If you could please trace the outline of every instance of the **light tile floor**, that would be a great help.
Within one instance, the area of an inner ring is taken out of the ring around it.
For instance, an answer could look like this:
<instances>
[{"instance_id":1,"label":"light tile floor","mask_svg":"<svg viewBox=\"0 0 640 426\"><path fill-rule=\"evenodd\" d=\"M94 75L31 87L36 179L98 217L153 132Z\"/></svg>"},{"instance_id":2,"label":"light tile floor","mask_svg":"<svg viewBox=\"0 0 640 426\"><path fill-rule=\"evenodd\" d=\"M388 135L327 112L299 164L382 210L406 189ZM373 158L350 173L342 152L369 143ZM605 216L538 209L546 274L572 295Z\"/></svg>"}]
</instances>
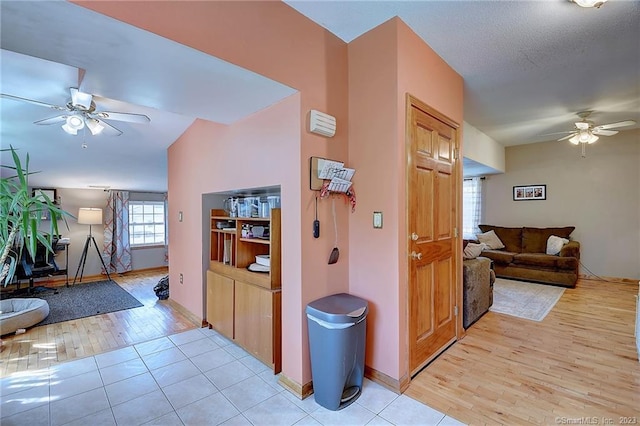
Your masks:
<instances>
[{"instance_id":1,"label":"light tile floor","mask_svg":"<svg viewBox=\"0 0 640 426\"><path fill-rule=\"evenodd\" d=\"M29 371L0 379L1 425L127 425L335 425L458 425L462 423L404 395L400 396L365 378L362 393L355 403L339 411L330 411L317 404L312 396L301 401L278 384L278 378L264 365L242 349L212 330L200 328L90 357L59 364L42 371Z\"/></svg>"}]
</instances>

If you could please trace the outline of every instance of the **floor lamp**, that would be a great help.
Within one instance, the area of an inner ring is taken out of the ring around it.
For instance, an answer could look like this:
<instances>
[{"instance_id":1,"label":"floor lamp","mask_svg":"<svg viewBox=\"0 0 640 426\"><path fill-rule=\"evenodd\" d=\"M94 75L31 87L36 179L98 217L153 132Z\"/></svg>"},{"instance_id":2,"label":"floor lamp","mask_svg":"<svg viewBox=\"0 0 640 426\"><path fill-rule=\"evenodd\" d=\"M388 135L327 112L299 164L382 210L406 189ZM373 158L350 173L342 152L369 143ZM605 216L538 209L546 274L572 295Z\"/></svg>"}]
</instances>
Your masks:
<instances>
[{"instance_id":1,"label":"floor lamp","mask_svg":"<svg viewBox=\"0 0 640 426\"><path fill-rule=\"evenodd\" d=\"M80 274L80 278L79 282L82 282L82 279L88 251L90 245L93 244L104 269L109 280L111 280L108 270L101 255L96 242L92 234L92 225L102 225L102 209L98 208L80 208L79 210L77 224L89 224L89 234L87 237L75 276L73 282L74 286L79 273Z\"/></svg>"}]
</instances>

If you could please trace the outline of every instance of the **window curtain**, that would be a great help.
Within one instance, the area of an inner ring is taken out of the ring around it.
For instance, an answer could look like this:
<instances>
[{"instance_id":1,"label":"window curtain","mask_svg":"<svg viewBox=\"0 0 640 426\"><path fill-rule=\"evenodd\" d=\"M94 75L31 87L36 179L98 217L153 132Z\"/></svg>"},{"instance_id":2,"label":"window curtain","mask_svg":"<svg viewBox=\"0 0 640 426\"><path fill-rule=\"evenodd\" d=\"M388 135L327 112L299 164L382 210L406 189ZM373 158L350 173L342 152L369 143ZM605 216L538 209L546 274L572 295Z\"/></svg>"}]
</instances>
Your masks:
<instances>
[{"instance_id":1,"label":"window curtain","mask_svg":"<svg viewBox=\"0 0 640 426\"><path fill-rule=\"evenodd\" d=\"M481 232L478 226L480 224L482 211L482 193L483 179L478 177L463 180L463 238L476 240L476 234Z\"/></svg>"},{"instance_id":2,"label":"window curtain","mask_svg":"<svg viewBox=\"0 0 640 426\"><path fill-rule=\"evenodd\" d=\"M164 251L165 262L168 266L169 259L168 246L168 222L169 224L168 217L168 193L164 193L164 200L165 222L165 253Z\"/></svg>"},{"instance_id":3,"label":"window curtain","mask_svg":"<svg viewBox=\"0 0 640 426\"><path fill-rule=\"evenodd\" d=\"M131 251L129 237L129 191L112 191L108 200L105 215L104 239L103 256L110 273L123 273L132 270L132 266Z\"/></svg>"}]
</instances>

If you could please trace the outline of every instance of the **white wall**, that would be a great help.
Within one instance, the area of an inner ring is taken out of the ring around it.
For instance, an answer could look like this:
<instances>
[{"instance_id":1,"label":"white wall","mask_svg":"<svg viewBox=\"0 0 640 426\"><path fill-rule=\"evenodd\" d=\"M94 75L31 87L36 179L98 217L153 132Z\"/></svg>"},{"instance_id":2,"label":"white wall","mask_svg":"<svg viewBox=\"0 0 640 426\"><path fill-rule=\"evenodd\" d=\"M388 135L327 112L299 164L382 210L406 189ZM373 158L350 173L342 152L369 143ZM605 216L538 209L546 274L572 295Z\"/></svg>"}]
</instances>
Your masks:
<instances>
[{"instance_id":1,"label":"white wall","mask_svg":"<svg viewBox=\"0 0 640 426\"><path fill-rule=\"evenodd\" d=\"M596 143L588 146L586 158L582 158L580 148L565 142L547 142L506 148L506 174L488 176L485 181L486 195L484 223L505 226L576 226L571 238L581 242L581 259L584 265L598 276L640 279L640 170L640 129L621 132L617 136L603 137ZM513 185L547 184L547 199L543 201L512 201ZM591 275L581 267L580 274Z\"/></svg>"},{"instance_id":2,"label":"white wall","mask_svg":"<svg viewBox=\"0 0 640 426\"><path fill-rule=\"evenodd\" d=\"M489 168L486 174L493 173L500 173L505 171L505 147L466 122L463 122L463 136L462 153L465 158L481 164Z\"/></svg>"},{"instance_id":3,"label":"white wall","mask_svg":"<svg viewBox=\"0 0 640 426\"><path fill-rule=\"evenodd\" d=\"M75 189L59 188L57 192L61 208L77 217L79 207L91 207L106 208L108 193L99 189ZM67 226L62 220L58 221L59 232L62 236L71 238L71 244L68 248L69 258L69 277L71 282L77 271L80 259L89 230L89 225L79 225L75 218L67 218ZM165 266L165 247L133 249L132 256L133 270L137 270ZM102 265L94 247L90 246L83 275L92 276L100 274ZM163 194L131 193L129 197L133 200L163 200ZM102 252L103 242L103 226L92 226L92 234L96 241L99 251ZM60 253L56 261L60 268L64 268L64 255ZM49 230L49 221L42 222L41 228L47 231Z\"/></svg>"}]
</instances>

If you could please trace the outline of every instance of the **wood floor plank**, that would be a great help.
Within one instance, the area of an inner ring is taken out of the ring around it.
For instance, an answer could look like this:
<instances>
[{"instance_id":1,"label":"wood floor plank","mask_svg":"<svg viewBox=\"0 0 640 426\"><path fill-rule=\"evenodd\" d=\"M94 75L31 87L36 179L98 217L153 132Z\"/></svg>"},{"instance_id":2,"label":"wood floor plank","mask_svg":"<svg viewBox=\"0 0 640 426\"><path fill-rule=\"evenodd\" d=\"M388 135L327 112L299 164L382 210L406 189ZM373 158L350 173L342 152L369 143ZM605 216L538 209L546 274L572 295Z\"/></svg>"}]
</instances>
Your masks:
<instances>
[{"instance_id":1,"label":"wood floor plank","mask_svg":"<svg viewBox=\"0 0 640 426\"><path fill-rule=\"evenodd\" d=\"M581 279L575 289L567 289L555 307L541 323L489 312L468 329L466 337L451 347L413 378L406 394L467 424L558 424L563 421L586 418L611 419L617 424L621 416L635 417L640 423L640 365L634 339L635 298L639 286L627 283L616 283Z\"/></svg>"},{"instance_id":2,"label":"wood floor plank","mask_svg":"<svg viewBox=\"0 0 640 426\"><path fill-rule=\"evenodd\" d=\"M93 355L192 329L198 326L164 302L158 300L153 290L158 281L167 274L166 269L150 271L133 272L113 277L116 282L140 301L145 306L137 308L28 329L24 334L3 336L0 354L0 377L4 377L18 372L46 368L53 364Z\"/></svg>"}]
</instances>

